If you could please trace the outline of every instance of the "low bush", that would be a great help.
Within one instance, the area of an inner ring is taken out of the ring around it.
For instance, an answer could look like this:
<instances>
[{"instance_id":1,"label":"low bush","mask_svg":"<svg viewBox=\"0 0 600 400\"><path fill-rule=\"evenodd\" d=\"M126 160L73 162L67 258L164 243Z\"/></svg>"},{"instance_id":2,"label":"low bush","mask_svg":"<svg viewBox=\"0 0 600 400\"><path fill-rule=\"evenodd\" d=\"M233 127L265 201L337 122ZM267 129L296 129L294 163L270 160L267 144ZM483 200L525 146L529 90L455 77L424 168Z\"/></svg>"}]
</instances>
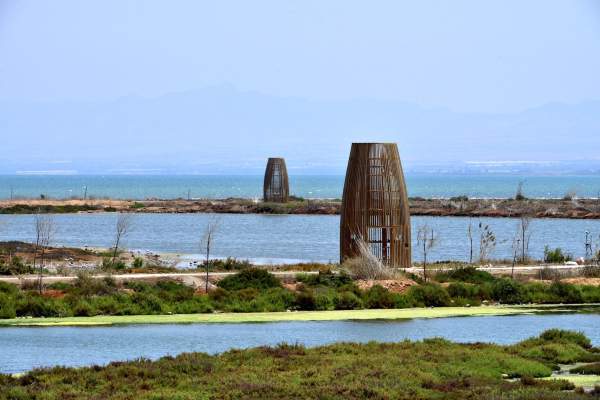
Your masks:
<instances>
[{"instance_id":1,"label":"low bush","mask_svg":"<svg viewBox=\"0 0 600 400\"><path fill-rule=\"evenodd\" d=\"M359 309L363 307L362 301L356 294L350 291L343 291L337 295L334 299L334 308L337 310L346 310Z\"/></svg>"},{"instance_id":2,"label":"low bush","mask_svg":"<svg viewBox=\"0 0 600 400\"><path fill-rule=\"evenodd\" d=\"M307 291L301 291L296 294L295 301L295 305L298 310L308 311L317 310L317 302L314 293L309 290Z\"/></svg>"},{"instance_id":3,"label":"low bush","mask_svg":"<svg viewBox=\"0 0 600 400\"><path fill-rule=\"evenodd\" d=\"M8 295L0 292L0 318L8 319L9 318L16 318L16 313L15 304Z\"/></svg>"},{"instance_id":4,"label":"low bush","mask_svg":"<svg viewBox=\"0 0 600 400\"><path fill-rule=\"evenodd\" d=\"M568 303L579 303L583 302L583 295L581 289L573 285L559 282L554 282L550 287L550 291L555 298L557 302Z\"/></svg>"},{"instance_id":5,"label":"low bush","mask_svg":"<svg viewBox=\"0 0 600 400\"><path fill-rule=\"evenodd\" d=\"M33 272L32 267L26 264L21 258L17 256L13 256L8 263L4 260L0 260L0 275L16 275L25 274Z\"/></svg>"},{"instance_id":6,"label":"low bush","mask_svg":"<svg viewBox=\"0 0 600 400\"><path fill-rule=\"evenodd\" d=\"M426 284L417 286L413 286L409 289L408 296L412 299L412 303L416 306L423 307L430 307L434 306L438 307L451 305L451 300L447 291L442 287L436 284L430 284Z\"/></svg>"},{"instance_id":7,"label":"low bush","mask_svg":"<svg viewBox=\"0 0 600 400\"><path fill-rule=\"evenodd\" d=\"M364 293L363 299L363 303L366 308L373 309L383 309L394 308L396 304L395 296L391 292L379 285L375 285L369 289Z\"/></svg>"},{"instance_id":8,"label":"low bush","mask_svg":"<svg viewBox=\"0 0 600 400\"><path fill-rule=\"evenodd\" d=\"M518 304L523 302L523 288L521 284L516 281L506 278L501 278L492 283L492 299L502 303L511 304Z\"/></svg>"},{"instance_id":9,"label":"low bush","mask_svg":"<svg viewBox=\"0 0 600 400\"><path fill-rule=\"evenodd\" d=\"M439 282L454 282L454 281L471 283L476 284L480 284L488 282L492 282L496 280L494 276L489 273L485 271L481 271L476 268L472 266L463 267L454 269L449 271L440 272L435 275L435 280Z\"/></svg>"},{"instance_id":10,"label":"low bush","mask_svg":"<svg viewBox=\"0 0 600 400\"><path fill-rule=\"evenodd\" d=\"M274 275L263 269L255 268L249 268L233 275L227 277L218 282L217 286L230 291L248 288L263 289L281 287L281 283Z\"/></svg>"},{"instance_id":11,"label":"low bush","mask_svg":"<svg viewBox=\"0 0 600 400\"><path fill-rule=\"evenodd\" d=\"M549 246L545 246L544 251L544 262L549 263L563 263L572 260L572 254L564 253L561 248L550 249Z\"/></svg>"},{"instance_id":12,"label":"low bush","mask_svg":"<svg viewBox=\"0 0 600 400\"><path fill-rule=\"evenodd\" d=\"M335 288L338 288L346 285L353 284L352 278L344 272L338 273L334 273L331 271L320 272L317 274L298 274L296 277L297 281L302 283L307 286L323 286Z\"/></svg>"},{"instance_id":13,"label":"low bush","mask_svg":"<svg viewBox=\"0 0 600 400\"><path fill-rule=\"evenodd\" d=\"M216 259L210 260L210 270L229 271L237 271L247 269L252 267L252 264L247 260L239 260L235 258L229 257L225 259ZM202 266L198 268L205 268Z\"/></svg>"}]
</instances>

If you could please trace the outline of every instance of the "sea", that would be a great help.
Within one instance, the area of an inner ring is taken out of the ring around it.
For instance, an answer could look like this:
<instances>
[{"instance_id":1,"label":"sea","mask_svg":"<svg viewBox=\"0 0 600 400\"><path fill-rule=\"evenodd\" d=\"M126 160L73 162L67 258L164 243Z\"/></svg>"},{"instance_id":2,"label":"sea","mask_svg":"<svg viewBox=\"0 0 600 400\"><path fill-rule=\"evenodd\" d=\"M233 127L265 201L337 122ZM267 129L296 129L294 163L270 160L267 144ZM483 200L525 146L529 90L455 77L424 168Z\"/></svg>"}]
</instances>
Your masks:
<instances>
[{"instance_id":1,"label":"sea","mask_svg":"<svg viewBox=\"0 0 600 400\"><path fill-rule=\"evenodd\" d=\"M39 198L43 196L47 198L63 199L68 198L85 198L151 199L202 198L206 199L227 198L262 198L263 177L258 175L0 175L0 199ZM520 182L525 196L532 198L561 198L568 194L580 197L600 197L600 175L555 175L551 176L482 174L477 175L425 174L407 174L406 178L409 197L448 198L458 196L467 196L471 198L513 198ZM344 177L340 175L290 175L290 193L296 196L313 199L336 199L342 196Z\"/></svg>"}]
</instances>

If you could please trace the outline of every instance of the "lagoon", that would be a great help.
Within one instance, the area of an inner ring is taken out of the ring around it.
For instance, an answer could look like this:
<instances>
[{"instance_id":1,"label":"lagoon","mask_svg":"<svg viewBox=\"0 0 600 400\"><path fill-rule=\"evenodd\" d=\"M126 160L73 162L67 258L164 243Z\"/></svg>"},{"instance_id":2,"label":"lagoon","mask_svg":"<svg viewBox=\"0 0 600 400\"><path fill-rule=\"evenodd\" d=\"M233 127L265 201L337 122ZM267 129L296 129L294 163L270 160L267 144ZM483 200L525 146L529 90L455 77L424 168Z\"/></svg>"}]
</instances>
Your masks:
<instances>
[{"instance_id":1,"label":"lagoon","mask_svg":"<svg viewBox=\"0 0 600 400\"><path fill-rule=\"evenodd\" d=\"M221 257L233 257L250 260L258 263L335 262L339 259L339 216L296 215L220 214L221 225L216 235L212 254ZM122 241L125 248L188 255L192 258L201 256L200 241L204 228L213 214L141 214L134 215L132 232ZM419 262L422 258L416 247L416 231L419 226L426 224L433 228L439 238L438 244L428 255L429 260L468 260L469 244L467 237L467 228L470 222L475 228L475 253L477 253L477 226L480 222L491 227L497 238L496 248L491 254L491 258L511 260L513 239L517 231L518 220L512 218L412 217L414 260ZM530 255L538 259L543 258L544 246L559 247L576 257L585 255L585 231L589 232L595 250L600 244L600 220L546 219L534 219L531 225ZM53 245L77 247L111 247L117 215L113 213L92 214L60 214L54 216L57 230ZM35 241L33 215L0 215L0 240Z\"/></svg>"}]
</instances>

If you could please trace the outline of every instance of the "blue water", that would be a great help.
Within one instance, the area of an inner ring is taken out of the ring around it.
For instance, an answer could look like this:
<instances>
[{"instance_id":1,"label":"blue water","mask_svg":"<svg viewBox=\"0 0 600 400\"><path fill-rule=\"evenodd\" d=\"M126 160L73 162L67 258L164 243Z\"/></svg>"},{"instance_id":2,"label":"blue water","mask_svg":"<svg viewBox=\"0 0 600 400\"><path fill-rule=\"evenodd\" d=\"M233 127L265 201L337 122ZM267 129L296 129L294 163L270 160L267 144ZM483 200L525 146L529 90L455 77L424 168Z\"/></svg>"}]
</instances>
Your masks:
<instances>
[{"instance_id":1,"label":"blue water","mask_svg":"<svg viewBox=\"0 0 600 400\"><path fill-rule=\"evenodd\" d=\"M0 175L0 199L15 198L23 197L38 198L41 194L53 198L83 198L86 186L88 196L99 198L109 197L114 198L142 199L153 198L187 198L189 194L193 198L217 198L238 197L247 198L262 197L262 176L232 175L221 175L125 176L121 175L103 176L96 175L88 176L81 175L63 176L38 176ZM455 196L466 195L471 197L504 198L513 197L519 182L524 180L524 191L526 196L538 198L560 198L570 191L574 191L581 197L597 197L600 190L600 175L572 176L459 175L433 174L406 175L409 196L448 198ZM290 174L290 190L292 194L307 198L340 198L343 190L343 176L328 176L298 175Z\"/></svg>"},{"instance_id":2,"label":"blue water","mask_svg":"<svg viewBox=\"0 0 600 400\"><path fill-rule=\"evenodd\" d=\"M577 330L586 334L595 346L600 345L600 314L563 314L559 315L530 315L471 317L385 321L342 321L220 324L162 325L136 325L113 327L104 327L0 328L0 373L17 373L44 366L80 366L96 364L106 364L112 361L133 359L141 357L156 359L163 356L197 351L214 354L234 348L244 348L276 344L284 342L316 346L339 342L396 342L408 339L413 340L435 337L442 337L459 342L491 342L501 344L511 344L539 334L545 330L553 328Z\"/></svg>"},{"instance_id":3,"label":"blue water","mask_svg":"<svg viewBox=\"0 0 600 400\"><path fill-rule=\"evenodd\" d=\"M222 214L217 216L221 222L215 237L211 255L222 257L235 257L265 263L287 263L301 261L337 261L339 257L339 216L293 215ZM416 242L416 230L425 224L434 229L439 242L429 253L428 260L468 260L469 244L467 237L467 228L470 222L474 227L475 256L477 254L478 222L489 225L497 237L497 246L490 256L497 259L511 259L513 239L517 231L518 221L510 218L426 217L412 217L414 260L419 262L422 258ZM121 242L125 248L184 254L201 254L200 239L207 222L215 215L207 214L142 214L133 215L131 233ZM576 257L585 255L585 231L590 232L594 249L600 248L600 220L544 219L534 219L531 224L530 255L538 259L543 257L544 246L559 247ZM53 244L78 247L111 247L117 216L114 212L93 214L62 214L54 216L56 233ZM34 241L34 221L32 215L0 215L0 240Z\"/></svg>"}]
</instances>

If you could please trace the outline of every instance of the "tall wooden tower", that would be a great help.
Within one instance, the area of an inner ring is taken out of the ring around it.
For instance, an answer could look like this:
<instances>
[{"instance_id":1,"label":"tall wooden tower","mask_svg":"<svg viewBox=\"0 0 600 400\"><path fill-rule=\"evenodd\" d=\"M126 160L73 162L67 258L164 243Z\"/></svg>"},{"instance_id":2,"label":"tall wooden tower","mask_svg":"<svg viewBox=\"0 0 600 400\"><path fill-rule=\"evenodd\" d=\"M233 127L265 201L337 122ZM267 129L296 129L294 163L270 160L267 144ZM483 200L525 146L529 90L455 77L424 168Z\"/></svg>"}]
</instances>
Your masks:
<instances>
[{"instance_id":1,"label":"tall wooden tower","mask_svg":"<svg viewBox=\"0 0 600 400\"><path fill-rule=\"evenodd\" d=\"M408 197L397 145L393 143L352 143L346 174L341 211L340 228L340 261L359 255L357 241L361 239L365 241L371 251L384 265L406 268L411 266L411 233Z\"/></svg>"},{"instance_id":2,"label":"tall wooden tower","mask_svg":"<svg viewBox=\"0 0 600 400\"><path fill-rule=\"evenodd\" d=\"M289 184L287 171L285 161L283 158L269 158L267 164L264 177L263 196L264 201L269 202L279 202L283 203L288 201L289 193Z\"/></svg>"}]
</instances>

